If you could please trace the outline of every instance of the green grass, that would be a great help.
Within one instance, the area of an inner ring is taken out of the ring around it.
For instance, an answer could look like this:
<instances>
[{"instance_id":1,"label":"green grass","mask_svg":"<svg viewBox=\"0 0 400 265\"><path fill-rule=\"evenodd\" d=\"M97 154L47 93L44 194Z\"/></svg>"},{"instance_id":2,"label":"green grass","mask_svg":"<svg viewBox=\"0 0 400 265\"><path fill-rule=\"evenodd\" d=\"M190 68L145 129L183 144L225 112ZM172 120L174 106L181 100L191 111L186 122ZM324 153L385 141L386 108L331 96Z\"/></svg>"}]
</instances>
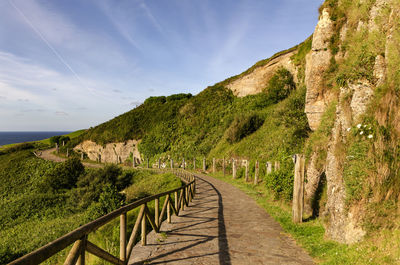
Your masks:
<instances>
[{"instance_id":1,"label":"green grass","mask_svg":"<svg viewBox=\"0 0 400 265\"><path fill-rule=\"evenodd\" d=\"M249 183L245 183L243 179L233 180L231 176L224 176L219 172L211 176L231 184L242 190L253 199L275 220L279 223L287 235L295 239L298 245L304 248L314 260L319 264L339 265L356 264L362 265L367 264L394 264L400 262L400 231L384 229L377 233L369 236L362 242L351 245L342 244L329 240L324 237L325 230L321 219L316 219L298 224L293 223L291 218L291 205L275 199L273 193L266 188L265 181L256 186Z\"/></svg>"}]
</instances>

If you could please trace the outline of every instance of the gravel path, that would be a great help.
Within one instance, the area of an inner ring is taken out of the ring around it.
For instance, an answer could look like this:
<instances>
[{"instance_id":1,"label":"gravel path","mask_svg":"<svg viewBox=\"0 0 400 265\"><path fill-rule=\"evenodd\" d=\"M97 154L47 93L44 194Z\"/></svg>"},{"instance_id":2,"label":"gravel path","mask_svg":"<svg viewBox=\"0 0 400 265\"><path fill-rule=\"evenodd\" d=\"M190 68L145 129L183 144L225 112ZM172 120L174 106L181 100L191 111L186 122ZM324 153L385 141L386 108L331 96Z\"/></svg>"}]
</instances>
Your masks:
<instances>
[{"instance_id":1,"label":"gravel path","mask_svg":"<svg viewBox=\"0 0 400 265\"><path fill-rule=\"evenodd\" d=\"M148 237L148 245L143 247L139 243L134 247L129 264L247 264L314 264L311 258L299 247L295 244L294 240L285 235L280 225L276 222L252 199L243 192L227 183L205 175L200 175L197 180L197 194L190 206L183 211L179 217L173 216L171 224L164 222L161 228L161 234L156 234L153 230Z\"/></svg>"},{"instance_id":2,"label":"gravel path","mask_svg":"<svg viewBox=\"0 0 400 265\"><path fill-rule=\"evenodd\" d=\"M66 158L60 157L54 154L53 154L56 150L56 148L53 148L49 149L40 151L35 155L38 157L47 160L57 162L62 162L66 160ZM104 167L104 164L99 164L83 162L82 164L87 167L96 168L100 168Z\"/></svg>"}]
</instances>

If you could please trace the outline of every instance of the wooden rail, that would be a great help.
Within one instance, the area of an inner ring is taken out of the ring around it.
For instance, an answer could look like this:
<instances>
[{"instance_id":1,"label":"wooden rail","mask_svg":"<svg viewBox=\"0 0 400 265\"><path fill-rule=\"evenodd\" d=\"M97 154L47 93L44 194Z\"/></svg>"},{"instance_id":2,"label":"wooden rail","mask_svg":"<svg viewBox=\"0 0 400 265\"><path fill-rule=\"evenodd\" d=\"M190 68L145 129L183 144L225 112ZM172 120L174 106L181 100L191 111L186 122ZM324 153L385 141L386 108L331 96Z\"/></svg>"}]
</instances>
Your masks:
<instances>
[{"instance_id":1,"label":"wooden rail","mask_svg":"<svg viewBox=\"0 0 400 265\"><path fill-rule=\"evenodd\" d=\"M117 265L127 265L137 238L139 234L139 228L141 228L141 241L142 245L146 245L146 222L149 222L153 229L158 233L166 213L167 215L167 221L171 223L171 209L176 215L188 205L195 195L196 185L194 175L186 171L182 171L174 170L173 172L185 183L183 186L166 192L144 198L122 207L89 223L82 226L36 250L8 264L10 265L25 264L34 265L39 264L61 251L72 244L73 245L63 265L85 265L85 252L90 253L104 260ZM88 241L88 234L103 226L118 217L120 218L120 254L119 258ZM127 212L132 210L140 206L140 210L133 228L131 235L127 239ZM155 202L155 212L153 217L147 206L148 202ZM166 197L160 214L159 209L159 199L165 196ZM174 202L170 195L174 194Z\"/></svg>"}]
</instances>

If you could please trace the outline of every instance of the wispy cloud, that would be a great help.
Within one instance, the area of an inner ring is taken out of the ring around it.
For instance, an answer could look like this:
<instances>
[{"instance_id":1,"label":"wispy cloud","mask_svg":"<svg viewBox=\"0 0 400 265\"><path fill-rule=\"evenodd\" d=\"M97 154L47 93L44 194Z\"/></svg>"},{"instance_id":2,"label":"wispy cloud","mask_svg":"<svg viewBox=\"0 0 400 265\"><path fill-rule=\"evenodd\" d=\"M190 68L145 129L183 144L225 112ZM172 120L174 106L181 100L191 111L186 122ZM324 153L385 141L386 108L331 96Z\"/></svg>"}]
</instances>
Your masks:
<instances>
[{"instance_id":1,"label":"wispy cloud","mask_svg":"<svg viewBox=\"0 0 400 265\"><path fill-rule=\"evenodd\" d=\"M68 116L69 114L63 111L57 111L54 113L58 116Z\"/></svg>"}]
</instances>

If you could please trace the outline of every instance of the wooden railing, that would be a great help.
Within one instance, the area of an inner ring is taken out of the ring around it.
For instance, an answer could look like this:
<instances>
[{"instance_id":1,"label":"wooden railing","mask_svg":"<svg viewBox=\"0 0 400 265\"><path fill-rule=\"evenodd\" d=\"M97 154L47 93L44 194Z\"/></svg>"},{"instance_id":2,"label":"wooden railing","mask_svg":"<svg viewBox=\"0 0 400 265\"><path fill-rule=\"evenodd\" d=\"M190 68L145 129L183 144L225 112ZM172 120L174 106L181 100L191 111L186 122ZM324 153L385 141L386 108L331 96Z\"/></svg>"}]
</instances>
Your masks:
<instances>
[{"instance_id":1,"label":"wooden railing","mask_svg":"<svg viewBox=\"0 0 400 265\"><path fill-rule=\"evenodd\" d=\"M141 244L146 246L146 221L150 223L151 227L158 233L166 213L167 215L167 221L171 223L171 209L176 215L188 205L195 195L196 184L194 175L185 171L174 170L174 172L185 184L179 188L141 199L118 209L91 222L82 226L67 234L42 247L8 264L10 265L23 264L39 264L44 261L73 244L73 245L63 265L85 265L85 252L90 253L104 260L117 265L126 265L129 260L138 235L141 227ZM120 218L120 254L119 258L111 254L103 249L88 241L88 234L94 231L118 217ZM133 229L128 240L127 235L127 213L133 209L140 207L140 210L135 222ZM155 206L154 216L153 217L147 205L154 200ZM160 214L159 204L160 198L166 197ZM172 194L174 194L174 202L172 199Z\"/></svg>"}]
</instances>

